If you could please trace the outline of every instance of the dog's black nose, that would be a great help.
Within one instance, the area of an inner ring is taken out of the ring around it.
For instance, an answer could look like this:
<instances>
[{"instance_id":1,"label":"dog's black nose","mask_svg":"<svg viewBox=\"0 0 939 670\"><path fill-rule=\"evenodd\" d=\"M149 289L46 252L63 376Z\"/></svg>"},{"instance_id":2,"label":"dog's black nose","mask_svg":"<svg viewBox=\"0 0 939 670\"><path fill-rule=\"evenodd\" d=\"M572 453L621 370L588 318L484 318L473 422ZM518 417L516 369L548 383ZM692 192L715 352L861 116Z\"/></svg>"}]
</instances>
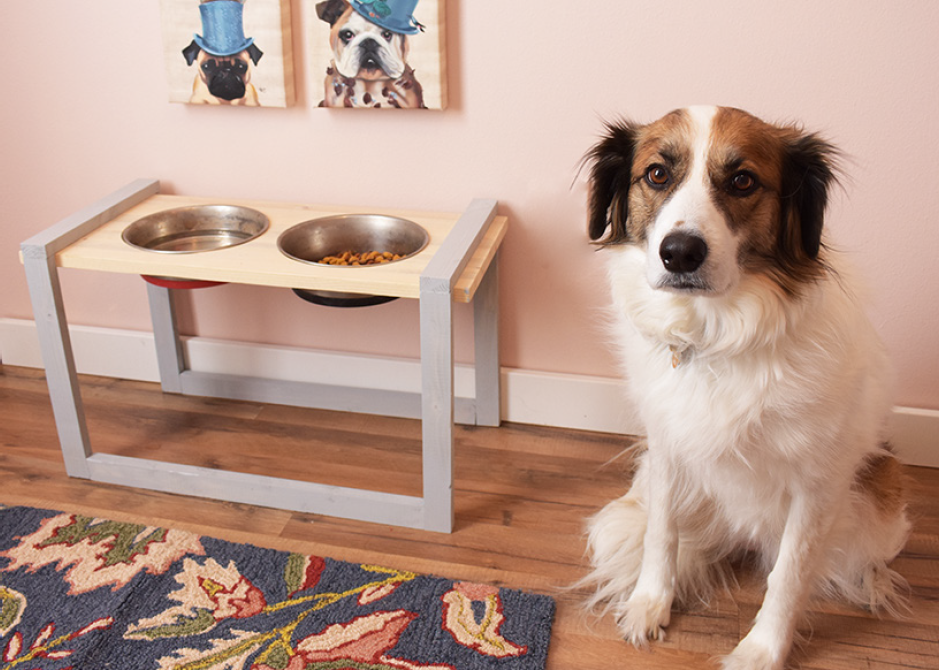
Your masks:
<instances>
[{"instance_id":1,"label":"dog's black nose","mask_svg":"<svg viewBox=\"0 0 939 670\"><path fill-rule=\"evenodd\" d=\"M687 273L696 271L703 263L708 253L707 243L700 236L682 232L674 232L666 236L661 243L659 253L665 268L670 272L677 273Z\"/></svg>"}]
</instances>

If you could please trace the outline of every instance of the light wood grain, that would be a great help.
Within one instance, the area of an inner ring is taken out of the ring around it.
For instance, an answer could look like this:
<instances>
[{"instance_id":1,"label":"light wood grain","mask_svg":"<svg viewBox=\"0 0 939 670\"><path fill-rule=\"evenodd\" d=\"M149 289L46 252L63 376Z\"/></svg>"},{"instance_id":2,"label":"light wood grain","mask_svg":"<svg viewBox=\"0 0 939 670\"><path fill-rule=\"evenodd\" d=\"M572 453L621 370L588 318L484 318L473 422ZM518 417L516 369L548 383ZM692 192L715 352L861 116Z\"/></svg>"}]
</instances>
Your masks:
<instances>
[{"instance_id":1,"label":"light wood grain","mask_svg":"<svg viewBox=\"0 0 939 670\"><path fill-rule=\"evenodd\" d=\"M121 273L152 275L290 288L332 290L418 299L420 275L460 217L460 213L446 213L376 208L368 208L366 213L384 214L409 219L424 227L430 235L430 243L424 250L409 259L383 265L354 268L338 268L298 262L285 256L276 246L279 235L293 225L319 217L350 213L365 213L360 208L296 204L251 200L207 198L158 194L116 217L57 254L57 264L62 267ZM126 227L142 217L172 208L211 204L225 204L249 207L262 212L270 218L270 228L257 238L238 246L191 254L168 254L139 249L124 242L121 235ZM503 240L508 224L506 217L496 217L476 251L470 258L454 288L454 301L470 302L477 287Z\"/></svg>"},{"instance_id":2,"label":"light wood grain","mask_svg":"<svg viewBox=\"0 0 939 670\"><path fill-rule=\"evenodd\" d=\"M708 608L675 613L666 641L639 652L620 640L610 619L596 620L582 614L579 594L567 588L585 573L583 519L627 487L630 458L615 458L629 440L619 436L510 424L497 428L458 426L455 430L455 531L449 535L134 489L66 477L42 372L0 365L0 502L47 507L185 529L229 540L353 561L366 561L458 579L470 579L551 594L559 604L548 660L548 670L579 670L708 668L713 658L729 652L749 626L762 598L762 580L741 567L737 572L739 584L715 597ZM156 384L81 376L80 380L94 452L181 461L204 466L374 488L412 495L420 492L420 421L164 394ZM818 603L801 631L808 640L792 657L792 666L812 670L937 669L939 656L939 470L907 468L913 484L915 529L910 541L894 566L910 581L910 614L905 620L881 619L838 604Z\"/></svg>"}]
</instances>

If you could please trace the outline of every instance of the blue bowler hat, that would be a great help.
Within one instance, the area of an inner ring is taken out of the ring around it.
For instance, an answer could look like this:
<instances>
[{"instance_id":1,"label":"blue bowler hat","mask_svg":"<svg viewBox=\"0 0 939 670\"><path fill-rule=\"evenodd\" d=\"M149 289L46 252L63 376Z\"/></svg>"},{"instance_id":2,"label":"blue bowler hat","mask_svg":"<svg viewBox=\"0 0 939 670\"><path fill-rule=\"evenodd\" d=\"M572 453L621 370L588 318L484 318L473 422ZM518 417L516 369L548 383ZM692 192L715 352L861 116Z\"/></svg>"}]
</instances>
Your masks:
<instances>
[{"instance_id":1,"label":"blue bowler hat","mask_svg":"<svg viewBox=\"0 0 939 670\"><path fill-rule=\"evenodd\" d=\"M381 27L397 33L412 35L417 33L422 27L413 16L413 12L419 0L350 0L353 9L367 19Z\"/></svg>"},{"instance_id":2,"label":"blue bowler hat","mask_svg":"<svg viewBox=\"0 0 939 670\"><path fill-rule=\"evenodd\" d=\"M248 48L254 42L253 38L245 38L243 26L243 5L236 0L216 0L199 4L202 23L203 35L194 34L194 41L203 51L216 56L228 56L236 54Z\"/></svg>"}]
</instances>

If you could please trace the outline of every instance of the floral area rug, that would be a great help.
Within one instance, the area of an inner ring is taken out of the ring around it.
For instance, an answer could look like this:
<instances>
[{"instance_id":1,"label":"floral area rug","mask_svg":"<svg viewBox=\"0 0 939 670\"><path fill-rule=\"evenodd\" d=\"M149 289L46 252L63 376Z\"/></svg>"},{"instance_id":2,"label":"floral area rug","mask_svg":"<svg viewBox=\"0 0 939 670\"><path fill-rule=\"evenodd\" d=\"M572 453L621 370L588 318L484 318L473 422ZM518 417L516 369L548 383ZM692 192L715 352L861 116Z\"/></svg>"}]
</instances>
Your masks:
<instances>
[{"instance_id":1,"label":"floral area rug","mask_svg":"<svg viewBox=\"0 0 939 670\"><path fill-rule=\"evenodd\" d=\"M362 565L217 540L192 533L31 508L0 506L0 670L385 670L535 670L544 668L555 605L550 597L472 583L458 582L372 565Z\"/></svg>"}]
</instances>

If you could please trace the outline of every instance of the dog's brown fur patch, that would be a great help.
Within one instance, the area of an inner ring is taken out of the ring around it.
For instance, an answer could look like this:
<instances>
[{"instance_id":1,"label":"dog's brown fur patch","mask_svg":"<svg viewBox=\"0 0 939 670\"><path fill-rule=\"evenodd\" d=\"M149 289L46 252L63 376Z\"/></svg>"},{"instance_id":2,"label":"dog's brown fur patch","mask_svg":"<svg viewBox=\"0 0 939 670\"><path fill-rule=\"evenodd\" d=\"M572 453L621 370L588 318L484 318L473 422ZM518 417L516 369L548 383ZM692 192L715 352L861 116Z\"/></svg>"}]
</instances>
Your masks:
<instances>
[{"instance_id":1,"label":"dog's brown fur patch","mask_svg":"<svg viewBox=\"0 0 939 670\"><path fill-rule=\"evenodd\" d=\"M898 460L890 453L870 454L855 474L855 488L870 498L879 512L885 516L893 516L900 512L906 504L906 497L904 479L901 466Z\"/></svg>"}]
</instances>

